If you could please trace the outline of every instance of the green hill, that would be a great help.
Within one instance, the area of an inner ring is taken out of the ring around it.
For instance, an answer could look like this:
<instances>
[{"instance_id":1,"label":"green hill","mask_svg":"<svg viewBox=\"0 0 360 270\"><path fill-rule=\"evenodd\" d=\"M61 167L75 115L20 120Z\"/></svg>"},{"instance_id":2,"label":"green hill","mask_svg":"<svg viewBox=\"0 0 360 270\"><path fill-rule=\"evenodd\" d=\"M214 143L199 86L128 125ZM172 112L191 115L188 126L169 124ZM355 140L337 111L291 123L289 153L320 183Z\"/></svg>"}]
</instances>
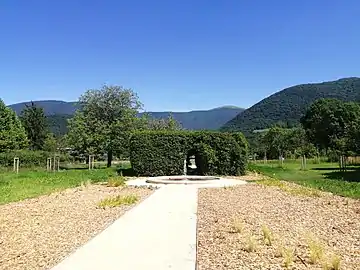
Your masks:
<instances>
[{"instance_id":1,"label":"green hill","mask_svg":"<svg viewBox=\"0 0 360 270\"><path fill-rule=\"evenodd\" d=\"M166 118L171 114L181 124L183 128L191 130L217 130L228 121L243 111L245 109L233 106L226 106L213 109L184 112L148 112L153 118ZM34 101L35 105L44 108L45 115L47 116L49 125L52 132L56 134L65 134L67 131L67 119L71 118L74 113L79 107L78 103L50 100L45 100L43 101ZM22 103L15 104L8 106L11 108L18 114L20 114L27 104L31 102L24 102Z\"/></svg>"},{"instance_id":2,"label":"green hill","mask_svg":"<svg viewBox=\"0 0 360 270\"><path fill-rule=\"evenodd\" d=\"M259 130L267 128L279 122L290 126L298 124L301 117L306 110L308 106L316 100L322 98L335 98L346 101L355 101L360 100L360 78L352 77L329 82L305 84L295 86L287 88L264 99L238 115L223 126L221 130L226 131L241 130L247 135L255 130Z\"/></svg>"}]
</instances>

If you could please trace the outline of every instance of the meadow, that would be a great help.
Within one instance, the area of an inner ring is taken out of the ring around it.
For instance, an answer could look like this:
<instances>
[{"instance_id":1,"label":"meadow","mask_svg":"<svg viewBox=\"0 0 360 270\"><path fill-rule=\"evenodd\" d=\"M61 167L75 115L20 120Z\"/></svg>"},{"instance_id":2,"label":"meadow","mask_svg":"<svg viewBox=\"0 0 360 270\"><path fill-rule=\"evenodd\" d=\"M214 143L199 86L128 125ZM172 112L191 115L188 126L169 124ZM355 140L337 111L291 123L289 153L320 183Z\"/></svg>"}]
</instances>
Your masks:
<instances>
[{"instance_id":1,"label":"meadow","mask_svg":"<svg viewBox=\"0 0 360 270\"><path fill-rule=\"evenodd\" d=\"M269 161L266 163L258 161L257 164L253 162L249 164L249 170L257 172L269 177L298 184L304 186L321 190L345 197L360 198L360 166L352 165L347 167L347 171L340 171L338 163L329 163L323 162L319 163L314 160L308 160L306 169L301 169L301 160L285 160L282 166L279 163L279 161Z\"/></svg>"},{"instance_id":2,"label":"meadow","mask_svg":"<svg viewBox=\"0 0 360 270\"><path fill-rule=\"evenodd\" d=\"M31 198L74 187L79 186L83 184L103 182L117 175L118 167L106 168L104 165L92 170L88 170L86 165L77 164L79 165L68 165L59 171L47 171L43 168L22 168L18 174L6 168L0 168L0 204L5 204L10 202L19 201L27 198Z\"/></svg>"}]
</instances>

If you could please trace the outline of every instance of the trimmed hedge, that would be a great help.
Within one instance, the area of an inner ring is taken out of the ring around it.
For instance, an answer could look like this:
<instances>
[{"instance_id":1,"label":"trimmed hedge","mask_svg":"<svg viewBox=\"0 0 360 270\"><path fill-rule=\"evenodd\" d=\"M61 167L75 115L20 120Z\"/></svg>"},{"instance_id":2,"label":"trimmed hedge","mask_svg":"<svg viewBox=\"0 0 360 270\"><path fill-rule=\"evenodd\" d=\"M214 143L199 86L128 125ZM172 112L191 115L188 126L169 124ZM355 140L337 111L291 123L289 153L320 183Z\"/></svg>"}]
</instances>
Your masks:
<instances>
[{"instance_id":1,"label":"trimmed hedge","mask_svg":"<svg viewBox=\"0 0 360 270\"><path fill-rule=\"evenodd\" d=\"M19 158L20 162L20 167L27 167L40 166L44 167L46 166L47 158L53 158L54 154L49 152L43 151L20 150L16 151L14 151L4 152L0 153L0 166L6 167L10 167L13 166L13 160L15 157ZM60 155L60 161L64 161L68 159L68 157L63 155Z\"/></svg>"},{"instance_id":2,"label":"trimmed hedge","mask_svg":"<svg viewBox=\"0 0 360 270\"><path fill-rule=\"evenodd\" d=\"M132 134L130 141L130 159L132 167L136 175L147 176L182 175L184 167L184 161L189 156L194 155L197 168L196 174L203 175L245 175L247 155L247 142L240 132L236 137L233 134L227 133L204 131L190 132L192 131L142 131ZM236 138L240 139L240 146Z\"/></svg>"}]
</instances>

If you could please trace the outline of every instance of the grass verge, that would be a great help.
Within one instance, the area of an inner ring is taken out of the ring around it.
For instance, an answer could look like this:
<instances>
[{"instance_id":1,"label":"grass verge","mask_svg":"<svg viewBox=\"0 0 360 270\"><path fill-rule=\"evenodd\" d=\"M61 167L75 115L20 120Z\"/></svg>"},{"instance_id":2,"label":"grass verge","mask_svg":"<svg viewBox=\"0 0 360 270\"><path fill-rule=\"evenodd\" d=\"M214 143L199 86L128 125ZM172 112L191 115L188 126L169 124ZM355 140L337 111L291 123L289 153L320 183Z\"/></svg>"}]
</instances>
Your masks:
<instances>
[{"instance_id":1,"label":"grass verge","mask_svg":"<svg viewBox=\"0 0 360 270\"><path fill-rule=\"evenodd\" d=\"M307 188L312 188L332 193L337 195L360 199L360 167L351 167L345 172L340 172L337 168L337 164L333 163L317 164L309 164L306 170L300 170L300 162L292 161L294 162L284 163L284 167L280 167L276 164L269 163L267 164L250 164L248 169L255 171L271 178L295 183L303 186ZM264 180L259 182L267 185L271 185L286 189L284 184L279 181L278 182L271 180ZM317 196L316 191L313 195L313 190L307 189L309 190L303 190L287 191L292 192L298 192L303 193L310 192L309 196Z\"/></svg>"}]
</instances>

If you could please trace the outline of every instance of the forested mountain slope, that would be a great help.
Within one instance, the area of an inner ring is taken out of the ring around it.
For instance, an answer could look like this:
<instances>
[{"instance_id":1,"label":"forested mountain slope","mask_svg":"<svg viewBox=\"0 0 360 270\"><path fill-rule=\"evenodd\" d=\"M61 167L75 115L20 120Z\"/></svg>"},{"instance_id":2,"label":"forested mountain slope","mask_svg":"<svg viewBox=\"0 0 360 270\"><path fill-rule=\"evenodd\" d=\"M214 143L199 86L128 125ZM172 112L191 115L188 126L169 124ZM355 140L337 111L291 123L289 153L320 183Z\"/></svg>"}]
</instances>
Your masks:
<instances>
[{"instance_id":1,"label":"forested mountain slope","mask_svg":"<svg viewBox=\"0 0 360 270\"><path fill-rule=\"evenodd\" d=\"M305 84L295 86L287 88L264 99L238 115L223 126L221 130L225 131L240 130L247 134L255 130L267 128L279 122L290 125L290 126L298 124L301 117L304 113L309 105L319 98L334 98L346 101L356 101L360 100L360 78L352 77L329 82Z\"/></svg>"}]
</instances>

